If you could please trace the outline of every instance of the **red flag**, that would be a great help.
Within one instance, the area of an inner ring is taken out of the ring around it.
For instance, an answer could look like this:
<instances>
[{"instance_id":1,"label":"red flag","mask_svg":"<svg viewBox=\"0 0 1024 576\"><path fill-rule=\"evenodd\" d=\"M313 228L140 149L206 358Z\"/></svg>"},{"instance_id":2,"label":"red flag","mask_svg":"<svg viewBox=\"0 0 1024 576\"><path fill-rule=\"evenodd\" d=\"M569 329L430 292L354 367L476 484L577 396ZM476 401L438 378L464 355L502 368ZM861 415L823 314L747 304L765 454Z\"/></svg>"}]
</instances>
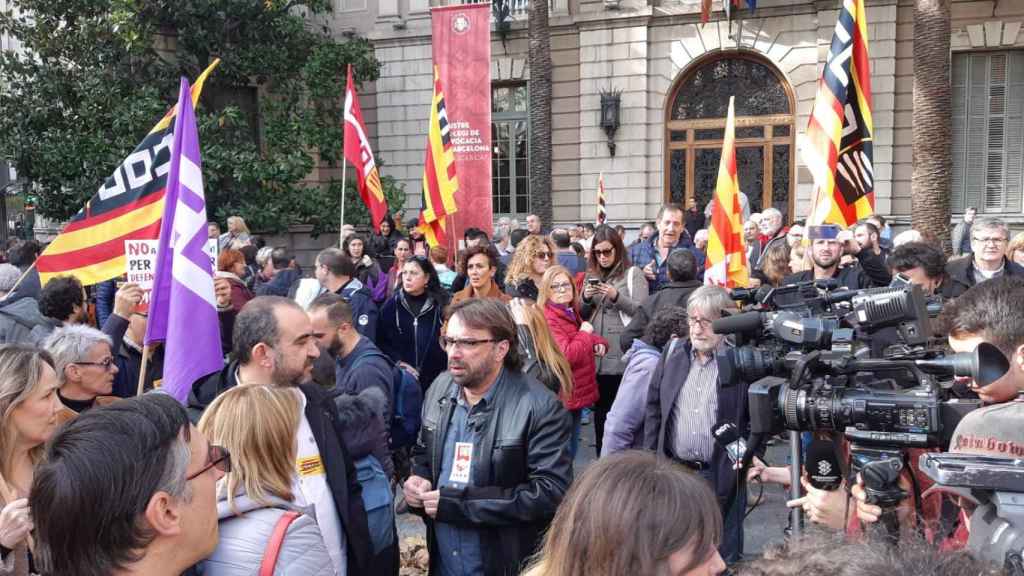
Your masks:
<instances>
[{"instance_id":1,"label":"red flag","mask_svg":"<svg viewBox=\"0 0 1024 576\"><path fill-rule=\"evenodd\" d=\"M352 164L356 172L359 194L370 212L373 226L379 232L380 223L388 213L388 207L384 196L379 173L367 135L358 98L355 92L351 66L349 64L344 107L344 155L348 162Z\"/></svg>"},{"instance_id":2,"label":"red flag","mask_svg":"<svg viewBox=\"0 0 1024 576\"><path fill-rule=\"evenodd\" d=\"M605 223L607 219L606 206L606 198L603 177L603 171L599 176L597 203L597 212L596 223L600 225Z\"/></svg>"},{"instance_id":3,"label":"red flag","mask_svg":"<svg viewBox=\"0 0 1024 576\"><path fill-rule=\"evenodd\" d=\"M709 21L712 8L712 0L702 0L701 5L701 23L705 24Z\"/></svg>"}]
</instances>

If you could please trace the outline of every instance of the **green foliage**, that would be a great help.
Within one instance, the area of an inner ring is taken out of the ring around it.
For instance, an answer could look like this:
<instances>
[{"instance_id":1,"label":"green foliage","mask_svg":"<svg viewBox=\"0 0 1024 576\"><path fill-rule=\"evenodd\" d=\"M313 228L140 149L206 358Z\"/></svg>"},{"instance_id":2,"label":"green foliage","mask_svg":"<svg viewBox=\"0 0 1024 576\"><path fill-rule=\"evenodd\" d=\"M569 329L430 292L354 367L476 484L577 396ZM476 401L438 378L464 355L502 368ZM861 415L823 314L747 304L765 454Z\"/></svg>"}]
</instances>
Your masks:
<instances>
[{"instance_id":1,"label":"green foliage","mask_svg":"<svg viewBox=\"0 0 1024 576\"><path fill-rule=\"evenodd\" d=\"M346 66L351 63L357 81L376 80L381 70L370 43L363 39L337 41L315 23L330 9L331 0L14 0L16 11L0 14L0 29L19 41L26 52L0 54L0 154L14 164L20 176L29 180L39 198L37 212L60 221L69 218L82 206L176 100L179 76L194 79L215 56L223 61L207 82L197 113L209 215L223 221L229 213L243 215L252 228L270 233L294 223L314 224L314 231L337 230L337 183L312 182L318 163L339 163L342 149L342 109ZM392 180L385 189L402 196ZM346 208L362 207L357 196Z\"/></svg>"}]
</instances>

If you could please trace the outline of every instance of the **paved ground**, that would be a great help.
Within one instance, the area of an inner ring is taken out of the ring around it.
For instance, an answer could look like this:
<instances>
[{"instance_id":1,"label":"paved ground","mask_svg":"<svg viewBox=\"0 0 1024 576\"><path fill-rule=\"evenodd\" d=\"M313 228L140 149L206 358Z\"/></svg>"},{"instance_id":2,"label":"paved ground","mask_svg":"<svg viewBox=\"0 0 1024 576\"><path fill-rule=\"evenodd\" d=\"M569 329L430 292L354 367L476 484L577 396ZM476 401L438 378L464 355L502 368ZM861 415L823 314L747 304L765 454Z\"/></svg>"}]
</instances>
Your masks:
<instances>
[{"instance_id":1,"label":"paved ground","mask_svg":"<svg viewBox=\"0 0 1024 576\"><path fill-rule=\"evenodd\" d=\"M767 544L780 542L784 536L783 531L787 523L786 494L781 486L769 485L764 488L761 503L749 513L745 523L745 557L757 556ZM583 427L581 449L574 464L577 474L595 460L594 435L594 426L590 424ZM408 514L398 515L398 523L400 538L415 536L424 536L424 525L418 517ZM788 448L786 444L776 444L768 447L767 455L769 462L781 464L787 462ZM751 488L748 500L748 509L757 500L759 488L756 484Z\"/></svg>"}]
</instances>

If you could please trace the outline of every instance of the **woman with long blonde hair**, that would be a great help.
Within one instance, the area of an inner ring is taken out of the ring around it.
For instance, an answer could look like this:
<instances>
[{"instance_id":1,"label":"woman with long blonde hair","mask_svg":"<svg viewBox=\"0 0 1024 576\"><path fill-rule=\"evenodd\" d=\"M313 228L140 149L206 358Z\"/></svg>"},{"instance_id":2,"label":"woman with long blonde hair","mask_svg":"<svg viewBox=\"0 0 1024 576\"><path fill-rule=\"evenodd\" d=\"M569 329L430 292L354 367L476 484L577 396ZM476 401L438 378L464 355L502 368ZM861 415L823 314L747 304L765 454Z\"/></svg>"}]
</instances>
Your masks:
<instances>
[{"instance_id":1,"label":"woman with long blonde hair","mask_svg":"<svg viewBox=\"0 0 1024 576\"><path fill-rule=\"evenodd\" d=\"M541 282L537 303L537 307L542 311L558 349L562 351L571 368L573 384L571 394L562 396L563 405L573 416L573 431L570 441L570 454L574 459L577 451L583 409L593 405L600 398L596 380L596 367L595 356L602 356L607 352L608 344L604 338L596 334L592 324L582 319L580 312L580 298L571 274L565 267L555 265L546 271Z\"/></svg>"},{"instance_id":2,"label":"woman with long blonde hair","mask_svg":"<svg viewBox=\"0 0 1024 576\"><path fill-rule=\"evenodd\" d=\"M524 357L524 371L537 379L561 398L571 397L573 388L572 383L572 370L568 362L556 343L542 311L535 303L525 299L515 298L508 305L517 326L521 352Z\"/></svg>"},{"instance_id":3,"label":"woman with long blonde hair","mask_svg":"<svg viewBox=\"0 0 1024 576\"><path fill-rule=\"evenodd\" d=\"M0 431L0 474L0 546L6 549L0 564L0 574L22 576L29 575L32 521L27 499L33 479L36 464L40 461L44 444L57 429L57 415L63 406L57 398L58 381L53 359L47 352L19 344L0 345L0 411L4 423Z\"/></svg>"},{"instance_id":4,"label":"woman with long blonde hair","mask_svg":"<svg viewBox=\"0 0 1024 576\"><path fill-rule=\"evenodd\" d=\"M217 397L204 412L198 426L211 445L223 447L230 455L230 470L218 483L218 508L220 540L212 556L203 563L202 574L216 576L240 576L258 573L266 549L278 524L286 514L300 513L288 526L281 544L274 575L301 574L334 575L335 569L316 520L293 502L298 495L294 487L298 435L302 406L298 392L294 389L251 385L234 387Z\"/></svg>"},{"instance_id":5,"label":"woman with long blonde hair","mask_svg":"<svg viewBox=\"0 0 1024 576\"><path fill-rule=\"evenodd\" d=\"M572 485L557 511L544 539L543 548L523 576L716 576L727 568L717 550L721 532L722 521L717 500L706 481L672 461L649 452L630 450L602 458L590 465Z\"/></svg>"},{"instance_id":6,"label":"woman with long blonde hair","mask_svg":"<svg viewBox=\"0 0 1024 576\"><path fill-rule=\"evenodd\" d=\"M506 273L505 291L512 297L519 297L536 300L540 283L546 270L555 262L556 250L554 242L545 236L529 235L517 245L512 261Z\"/></svg>"}]
</instances>

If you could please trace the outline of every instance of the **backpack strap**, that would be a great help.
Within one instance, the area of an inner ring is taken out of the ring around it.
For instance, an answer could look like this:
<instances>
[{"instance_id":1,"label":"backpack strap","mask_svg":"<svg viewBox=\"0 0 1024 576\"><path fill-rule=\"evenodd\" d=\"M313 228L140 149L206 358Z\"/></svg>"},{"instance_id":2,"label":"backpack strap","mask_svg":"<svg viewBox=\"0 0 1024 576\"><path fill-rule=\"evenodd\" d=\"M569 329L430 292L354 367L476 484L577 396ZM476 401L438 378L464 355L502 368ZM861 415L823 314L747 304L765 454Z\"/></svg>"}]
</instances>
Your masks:
<instances>
[{"instance_id":1,"label":"backpack strap","mask_svg":"<svg viewBox=\"0 0 1024 576\"><path fill-rule=\"evenodd\" d=\"M291 523L301 515L299 512L288 510L282 515L275 526L262 559L258 576L272 576L275 570L279 554L287 531Z\"/></svg>"}]
</instances>

